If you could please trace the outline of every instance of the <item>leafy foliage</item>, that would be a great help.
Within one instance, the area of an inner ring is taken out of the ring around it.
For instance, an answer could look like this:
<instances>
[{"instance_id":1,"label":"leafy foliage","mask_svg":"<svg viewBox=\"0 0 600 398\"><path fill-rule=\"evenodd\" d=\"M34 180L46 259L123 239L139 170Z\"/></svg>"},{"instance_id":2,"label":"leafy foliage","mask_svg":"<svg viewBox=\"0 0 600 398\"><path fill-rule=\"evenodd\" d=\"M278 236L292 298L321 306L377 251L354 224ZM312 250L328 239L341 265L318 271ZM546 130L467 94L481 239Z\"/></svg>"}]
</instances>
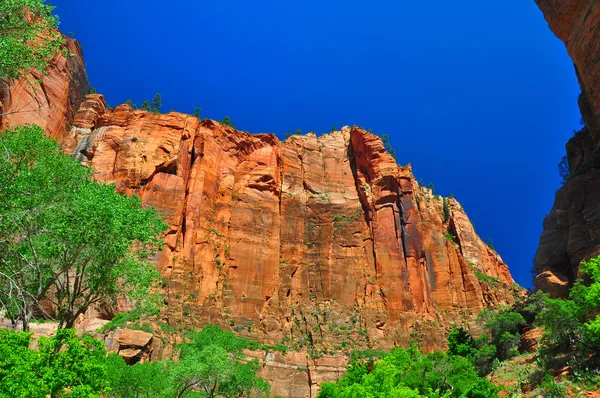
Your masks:
<instances>
[{"instance_id":1,"label":"leafy foliage","mask_svg":"<svg viewBox=\"0 0 600 398\"><path fill-rule=\"evenodd\" d=\"M49 338L41 337L39 341L39 350L30 350L31 335L27 333L4 330L0 330L0 397L24 397L43 398L47 396L58 397L84 397L89 398L100 397L103 393L108 391L108 387L104 348L101 342L88 336L78 339L74 330L63 329L57 331L56 336Z\"/></svg>"},{"instance_id":2,"label":"leafy foliage","mask_svg":"<svg viewBox=\"0 0 600 398\"><path fill-rule=\"evenodd\" d=\"M597 348L600 343L600 284L600 257L596 257L586 261L582 262L579 271L580 276L571 289L569 299L556 299L546 298L543 304L543 309L536 320L544 329L540 352L540 360L545 368L562 365L567 363L577 370L583 372L596 371L600 369L600 359L597 355Z\"/></svg>"},{"instance_id":3,"label":"leafy foliage","mask_svg":"<svg viewBox=\"0 0 600 398\"><path fill-rule=\"evenodd\" d=\"M571 177L570 167L569 165L567 156L566 155L562 157L560 163L559 161L558 167L559 175L561 179L561 183L566 183Z\"/></svg>"},{"instance_id":4,"label":"leafy foliage","mask_svg":"<svg viewBox=\"0 0 600 398\"><path fill-rule=\"evenodd\" d=\"M324 383L319 398L371 397L493 397L497 395L497 389L487 380L479 377L473 365L464 357L436 352L425 355L413 347L407 350L395 348L388 354L378 361L354 361L345 376L338 383Z\"/></svg>"},{"instance_id":5,"label":"leafy foliage","mask_svg":"<svg viewBox=\"0 0 600 398\"><path fill-rule=\"evenodd\" d=\"M58 144L45 136L38 126L24 126L0 132L0 289L0 306L14 322L19 320L27 331L29 318L42 299L51 302L56 310L52 315L59 321L61 327L72 327L75 319L91 305L124 294L135 304L152 304L150 290L158 279L158 273L148 259L161 246L160 235L167 226L154 209L142 209L140 198L118 195L113 186L93 181L89 170L61 153Z\"/></svg>"},{"instance_id":6,"label":"leafy foliage","mask_svg":"<svg viewBox=\"0 0 600 398\"><path fill-rule=\"evenodd\" d=\"M509 359L517 355L517 350L520 340L520 331L526 322L522 315L516 312L503 312L487 322L486 327L491 333L491 341L497 350L497 356L500 361Z\"/></svg>"},{"instance_id":7,"label":"leafy foliage","mask_svg":"<svg viewBox=\"0 0 600 398\"><path fill-rule=\"evenodd\" d=\"M252 342L236 337L232 332L225 332L213 325L207 325L200 332L189 334L189 342L180 345L180 358L179 362L166 361L138 364L129 367L119 356L109 356L108 364L112 397L183 397L190 396L213 397L267 397L270 391L270 385L256 375L259 369L258 360L247 361L243 351Z\"/></svg>"},{"instance_id":8,"label":"leafy foliage","mask_svg":"<svg viewBox=\"0 0 600 398\"><path fill-rule=\"evenodd\" d=\"M46 4L44 0L3 0L0 4L0 79L21 77L24 72L33 69L44 72L50 61L63 45L64 40L57 30L58 18L53 15L53 6Z\"/></svg>"},{"instance_id":9,"label":"leafy foliage","mask_svg":"<svg viewBox=\"0 0 600 398\"><path fill-rule=\"evenodd\" d=\"M255 375L260 367L256 360L248 361L242 350L249 345L248 341L209 325L199 332L191 335L191 342L182 344L180 360L176 362L171 360L141 363L131 366L115 353L107 357L102 342L87 336L78 339L75 331L70 329L59 329L54 337L39 339L39 350L30 350L31 337L29 333L0 330L0 397L44 398L48 396L56 397L91 398L99 397L124 398L136 397L140 398L205 397L237 398L242 397L267 397L270 390L269 384Z\"/></svg>"},{"instance_id":10,"label":"leafy foliage","mask_svg":"<svg viewBox=\"0 0 600 398\"><path fill-rule=\"evenodd\" d=\"M172 361L148 362L140 363L130 366L119 356L115 354L111 354L106 359L108 379L110 390L109 397L119 398L132 397L144 398L167 397L171 393L169 372L174 364Z\"/></svg>"},{"instance_id":11,"label":"leafy foliage","mask_svg":"<svg viewBox=\"0 0 600 398\"><path fill-rule=\"evenodd\" d=\"M140 109L149 112L151 112L151 108L149 100L144 100L141 105Z\"/></svg>"}]
</instances>

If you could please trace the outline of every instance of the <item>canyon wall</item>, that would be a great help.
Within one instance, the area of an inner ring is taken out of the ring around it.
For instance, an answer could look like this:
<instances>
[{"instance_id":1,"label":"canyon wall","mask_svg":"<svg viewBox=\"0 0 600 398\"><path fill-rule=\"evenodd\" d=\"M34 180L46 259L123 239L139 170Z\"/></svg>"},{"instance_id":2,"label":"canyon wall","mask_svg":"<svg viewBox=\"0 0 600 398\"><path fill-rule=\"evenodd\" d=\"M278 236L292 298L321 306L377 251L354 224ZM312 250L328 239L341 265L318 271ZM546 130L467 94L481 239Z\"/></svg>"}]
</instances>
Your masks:
<instances>
[{"instance_id":1,"label":"canyon wall","mask_svg":"<svg viewBox=\"0 0 600 398\"><path fill-rule=\"evenodd\" d=\"M56 55L45 72L33 71L21 79L0 80L0 130L8 127L29 124L35 124L41 126L49 136L59 139L70 127L74 116L89 90L89 86L83 60L83 54L79 42L69 38L65 38L66 53Z\"/></svg>"},{"instance_id":2,"label":"canyon wall","mask_svg":"<svg viewBox=\"0 0 600 398\"><path fill-rule=\"evenodd\" d=\"M101 95L88 95L68 133L63 138L64 150L95 170L96 179L115 184L120 192L139 195L145 204L161 209L168 223L165 249L155 259L161 273L168 304L165 316L171 324L200 325L209 320L263 341L291 344L324 353L355 347L407 345L411 338L418 338L426 350L443 346L446 335L438 331L452 322L467 323L484 307L513 302L513 281L503 260L479 239L460 204L455 199L444 199L418 185L409 166L398 166L378 137L356 127L346 127L330 134L294 136L283 142L273 135L244 133L210 120L177 113L157 114L134 110L125 104L107 111ZM449 212L444 220L444 200Z\"/></svg>"},{"instance_id":3,"label":"canyon wall","mask_svg":"<svg viewBox=\"0 0 600 398\"><path fill-rule=\"evenodd\" d=\"M562 188L558 190L552 210L544 221L544 229L534 263L537 275L534 282L537 287L549 292L555 297L566 297L569 287L577 277L578 268L581 261L600 254L600 189L598 184L600 177L600 2L596 1L571 0L567 1L551 0L536 0L552 31L565 43L567 51L573 61L582 92L578 101L585 126L566 144L568 164L571 176Z\"/></svg>"},{"instance_id":4,"label":"canyon wall","mask_svg":"<svg viewBox=\"0 0 600 398\"><path fill-rule=\"evenodd\" d=\"M102 95L86 94L89 90L80 47L75 41L67 40L72 57L56 56L45 74L32 73L24 79L0 83L1 128L32 123L40 125L63 145L64 151L95 170L95 179L115 184L120 193L139 195L146 206L155 206L166 217L165 248L153 259L162 276L166 307L161 320L177 330L190 330L211 322L269 344L282 343L293 349L286 354L275 352L250 352L262 361L261 374L273 384L273 393L286 397L315 397L321 382L339 378L344 372L348 352L357 349L408 345L410 340L417 340L425 351L443 347L451 324L460 324L479 334L474 318L484 308L513 303L516 295L522 294L499 255L480 240L461 205L454 198L443 198L417 183L410 166L398 166L378 137L354 126L317 137L312 133L281 141L274 135L245 133L212 121L178 113L158 114L135 110L124 104L109 111ZM156 350L157 359L167 351Z\"/></svg>"}]
</instances>

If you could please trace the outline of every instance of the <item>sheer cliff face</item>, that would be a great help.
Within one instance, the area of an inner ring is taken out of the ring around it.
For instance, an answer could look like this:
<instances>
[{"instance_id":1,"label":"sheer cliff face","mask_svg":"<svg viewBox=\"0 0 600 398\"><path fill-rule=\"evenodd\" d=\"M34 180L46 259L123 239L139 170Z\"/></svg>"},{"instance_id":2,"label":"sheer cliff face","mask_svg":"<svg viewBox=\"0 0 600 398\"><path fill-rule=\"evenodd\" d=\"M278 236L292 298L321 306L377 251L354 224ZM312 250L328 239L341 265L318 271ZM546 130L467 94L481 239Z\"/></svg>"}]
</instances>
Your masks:
<instances>
[{"instance_id":1,"label":"sheer cliff face","mask_svg":"<svg viewBox=\"0 0 600 398\"><path fill-rule=\"evenodd\" d=\"M97 179L116 184L120 192L139 195L146 205L152 205L163 211L170 226L166 234L166 247L156 260L168 298L168 316L171 321L198 325L209 320L261 339L302 344L312 347L406 344L414 332L429 348L443 346L444 333L439 333L440 326L455 322L466 323L484 307L513 302L512 279L504 262L479 239L462 208L454 199L449 199L450 219L444 222L443 199L418 186L409 166L399 167L376 136L354 127L318 137L313 134L294 136L282 143L273 135L252 135L209 121L178 113L163 115L131 110L126 104L106 112L102 96L89 95L75 118L74 126L63 138L65 150L95 170ZM448 231L457 237L453 243L443 235Z\"/></svg>"},{"instance_id":2,"label":"sheer cliff face","mask_svg":"<svg viewBox=\"0 0 600 398\"><path fill-rule=\"evenodd\" d=\"M537 275L535 282L536 286L549 292L555 297L565 297L568 293L568 288L577 276L578 268L580 262L600 253L600 190L597 185L600 180L600 28L600 7L597 1L574 0L570 1L548 0L536 0L552 30L565 44L568 52L573 60L582 91L579 104L586 126L567 143L567 156L573 177L557 192L553 209L544 222L544 230L534 262Z\"/></svg>"},{"instance_id":3,"label":"sheer cliff face","mask_svg":"<svg viewBox=\"0 0 600 398\"><path fill-rule=\"evenodd\" d=\"M398 166L377 137L361 129L347 127L331 134L294 136L282 143L274 135L250 135L212 121L177 113L159 114L134 111L125 104L108 112L102 95L84 95L88 88L80 47L73 41L67 41L73 57L56 56L45 76L34 74L20 81L2 82L2 127L32 123L42 125L50 136L58 138L67 152L95 170L97 179L115 184L121 193L140 195L145 205L152 205L162 211L170 226L165 235L166 248L154 258L162 275L167 301L166 315L171 323L198 327L209 321L266 341L288 343L321 353L354 347L404 345L412 338L420 339L425 350L444 346L446 327L452 322L474 327L472 319L484 307L512 303L515 292L511 275L499 256L479 239L460 204L453 199L447 200L447 217L444 213L444 200L416 183L410 167Z\"/></svg>"},{"instance_id":4,"label":"sheer cliff face","mask_svg":"<svg viewBox=\"0 0 600 398\"><path fill-rule=\"evenodd\" d=\"M77 41L66 38L66 46L70 55L57 55L52 61L45 74L37 72L28 73L27 77L17 81L13 80L0 81L0 129L27 124L36 124L44 128L48 135L54 138L59 138L70 126L74 116L89 89L81 47Z\"/></svg>"}]
</instances>

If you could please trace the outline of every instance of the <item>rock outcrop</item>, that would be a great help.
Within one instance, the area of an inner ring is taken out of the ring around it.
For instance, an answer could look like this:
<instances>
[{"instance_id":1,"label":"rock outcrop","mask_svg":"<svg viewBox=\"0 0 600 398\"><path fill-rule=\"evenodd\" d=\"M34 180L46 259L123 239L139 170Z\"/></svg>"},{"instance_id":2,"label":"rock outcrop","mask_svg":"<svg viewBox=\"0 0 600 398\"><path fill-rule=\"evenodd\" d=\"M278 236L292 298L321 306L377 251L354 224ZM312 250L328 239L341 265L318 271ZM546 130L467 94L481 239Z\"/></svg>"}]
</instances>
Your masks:
<instances>
[{"instance_id":1,"label":"rock outcrop","mask_svg":"<svg viewBox=\"0 0 600 398\"><path fill-rule=\"evenodd\" d=\"M411 338L418 338L426 350L444 346L445 333L439 331L453 322L468 324L482 308L513 302L513 279L500 257L480 240L458 201L441 197L418 185L409 166L398 166L378 137L355 127L320 136L313 135L295 136L281 143L274 135L250 135L212 121L177 113L157 114L135 111L125 104L107 112L102 95L88 95L69 132L62 138L65 150L95 170L96 179L115 184L120 192L139 195L145 203L162 211L169 225L165 248L155 260L163 276L168 302L168 322L199 326L208 321L230 327L242 334L270 342L279 342L306 348L315 356L356 347L406 345Z\"/></svg>"},{"instance_id":2,"label":"rock outcrop","mask_svg":"<svg viewBox=\"0 0 600 398\"><path fill-rule=\"evenodd\" d=\"M340 378L352 348L404 346L416 339L425 350L444 347L449 326L456 322L478 333L474 318L482 308L512 303L520 291L499 255L482 242L460 204L454 198L443 198L418 185L409 165L398 166L379 138L354 126L317 137L312 133L280 141L274 135L245 133L212 121L177 113L157 114L132 109L125 104L108 111L103 96L89 93L79 46L75 41L66 41L74 57L56 56L45 75L32 74L26 80L2 82L0 128L35 122L63 144L64 151L95 170L95 179L115 184L120 193L140 195L144 204L161 210L169 226L165 234L166 247L153 259L162 275L167 306L162 321L185 328L199 328L208 321L267 343L282 343L294 349L284 355L277 352L251 352L264 364L260 374L271 382L275 393L288 397L316 396L321 382ZM119 329L102 336L107 350L121 354L129 363L172 357L173 345L164 346L160 337ZM81 320L78 327L90 332L105 324L111 309Z\"/></svg>"},{"instance_id":3,"label":"rock outcrop","mask_svg":"<svg viewBox=\"0 0 600 398\"><path fill-rule=\"evenodd\" d=\"M552 30L565 44L568 52L574 63L576 72L582 91L579 104L585 126L567 144L567 158L571 176L561 189L557 192L553 209L544 221L544 229L534 263L537 276L534 282L538 288L548 291L555 297L565 297L571 284L576 279L580 262L596 255L600 254L600 191L598 183L600 179L600 63L600 9L596 1L576 1L536 0Z\"/></svg>"},{"instance_id":4,"label":"rock outcrop","mask_svg":"<svg viewBox=\"0 0 600 398\"><path fill-rule=\"evenodd\" d=\"M8 127L29 124L36 124L42 127L48 135L54 138L60 138L70 128L73 118L85 96L89 91L89 87L80 44L73 39L65 38L65 44L67 52L56 55L44 73L33 71L24 78L19 80L0 80L0 130Z\"/></svg>"}]
</instances>

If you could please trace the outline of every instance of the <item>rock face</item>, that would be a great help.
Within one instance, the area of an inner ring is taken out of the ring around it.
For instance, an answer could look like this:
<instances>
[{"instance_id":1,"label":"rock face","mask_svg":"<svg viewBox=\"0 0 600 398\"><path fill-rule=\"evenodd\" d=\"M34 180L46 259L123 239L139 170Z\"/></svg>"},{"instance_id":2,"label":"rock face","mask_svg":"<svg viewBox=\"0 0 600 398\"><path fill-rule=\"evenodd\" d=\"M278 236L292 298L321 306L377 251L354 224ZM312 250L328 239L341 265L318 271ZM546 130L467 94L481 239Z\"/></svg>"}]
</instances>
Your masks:
<instances>
[{"instance_id":1,"label":"rock face","mask_svg":"<svg viewBox=\"0 0 600 398\"><path fill-rule=\"evenodd\" d=\"M399 167L376 136L359 129L347 127L327 135L294 136L282 143L273 135L251 135L213 122L178 113L158 114L135 111L125 104L107 112L101 95L88 95L75 119L72 129L62 138L65 150L95 170L97 179L115 184L120 192L139 195L145 204L161 209L169 225L165 250L156 257L156 264L165 279L169 321L199 326L208 321L230 327L241 334L267 341L285 343L309 350L313 356L354 347L405 345L414 337L427 349L442 347L446 336L440 329L452 322L467 323L484 307L513 302L513 279L500 257L480 240L459 203L453 199L443 199L417 184L409 166Z\"/></svg>"},{"instance_id":2,"label":"rock face","mask_svg":"<svg viewBox=\"0 0 600 398\"><path fill-rule=\"evenodd\" d=\"M564 288L565 280L568 287L576 278L580 262L596 255L600 254L600 191L598 183L600 178L600 62L596 62L600 57L600 8L596 1L576 1L536 0L552 30L565 44L568 52L573 60L582 91L579 104L585 125L567 144L567 156L571 177L557 193L553 209L544 222L544 229L534 263L538 275L534 282L538 288L549 291L557 297L565 297L569 290Z\"/></svg>"},{"instance_id":3,"label":"rock face","mask_svg":"<svg viewBox=\"0 0 600 398\"><path fill-rule=\"evenodd\" d=\"M209 321L267 343L283 343L296 350L284 355L277 353L255 353L264 366L260 373L272 383L274 392L286 397L316 396L321 382L341 377L346 363L345 353L354 348L404 346L416 339L424 350L444 347L450 323L458 323L478 333L473 317L485 307L512 303L519 292L500 256L483 243L457 200L442 198L416 183L410 165L398 166L378 137L358 128L350 127L318 137L314 134L294 136L283 142L269 134L250 135L212 121L177 113L157 114L135 111L125 104L108 111L102 95L89 94L79 46L73 41L67 41L74 58L56 57L45 76L30 75L26 80L2 82L0 127L38 123L81 163L94 168L96 179L115 184L120 193L140 195L145 205L159 208L170 226L165 233L166 248L153 259L162 275L167 306L164 322L198 328ZM173 355L173 345L163 347L161 339L120 329L104 336L105 346L131 362L148 359L164 359ZM80 323L85 330L96 330L105 320L97 318Z\"/></svg>"},{"instance_id":4,"label":"rock face","mask_svg":"<svg viewBox=\"0 0 600 398\"><path fill-rule=\"evenodd\" d=\"M53 59L45 74L38 72L32 72L23 79L17 81L13 80L0 81L0 130L7 127L28 124L36 124L44 128L48 135L54 138L59 138L69 129L74 116L84 98L85 94L89 92L89 86L85 70L81 46L77 41L66 38L66 46L71 56L60 54Z\"/></svg>"}]
</instances>

